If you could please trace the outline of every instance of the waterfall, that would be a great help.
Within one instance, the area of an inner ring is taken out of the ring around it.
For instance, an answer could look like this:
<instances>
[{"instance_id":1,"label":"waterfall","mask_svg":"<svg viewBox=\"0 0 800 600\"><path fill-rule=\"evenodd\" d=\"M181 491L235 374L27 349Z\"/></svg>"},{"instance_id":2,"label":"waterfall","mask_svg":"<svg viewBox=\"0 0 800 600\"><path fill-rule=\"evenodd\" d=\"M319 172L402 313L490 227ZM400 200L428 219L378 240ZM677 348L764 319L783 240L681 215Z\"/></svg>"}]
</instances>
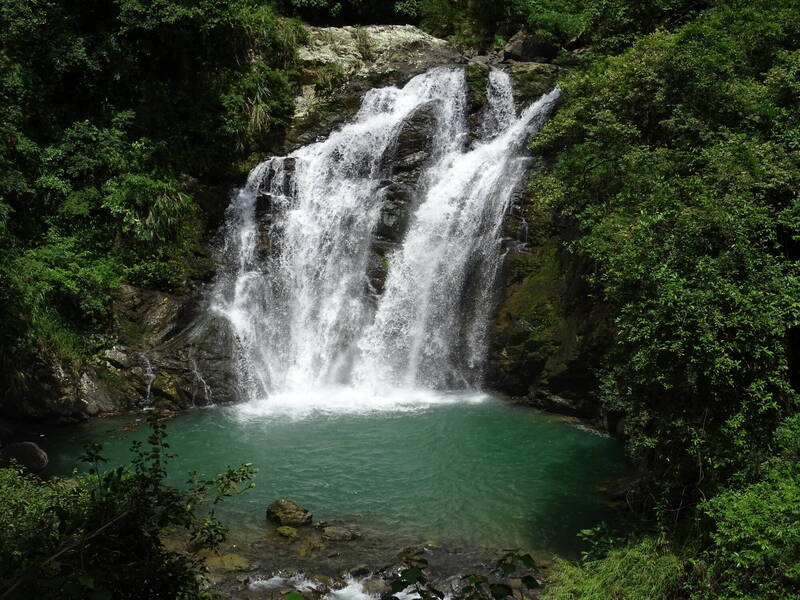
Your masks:
<instances>
[{"instance_id":1,"label":"waterfall","mask_svg":"<svg viewBox=\"0 0 800 600\"><path fill-rule=\"evenodd\" d=\"M324 140L299 149L288 156L271 158L255 168L229 205L211 308L228 320L237 340L236 358L241 390L249 401L336 387L361 390L466 388L479 385L497 273L501 259L500 242L504 216L530 162L524 144L546 119L559 97L556 89L516 116L509 76L496 69L489 76L486 107L477 140L470 149L465 73L462 68L437 68L413 79L401 89L390 87L368 91L355 118ZM431 144L409 202L410 220L397 245L385 258L387 272L382 291L371 284L369 270L385 196L382 192L392 176L392 156L407 120L426 107L435 118L429 132Z\"/></svg>"}]
</instances>

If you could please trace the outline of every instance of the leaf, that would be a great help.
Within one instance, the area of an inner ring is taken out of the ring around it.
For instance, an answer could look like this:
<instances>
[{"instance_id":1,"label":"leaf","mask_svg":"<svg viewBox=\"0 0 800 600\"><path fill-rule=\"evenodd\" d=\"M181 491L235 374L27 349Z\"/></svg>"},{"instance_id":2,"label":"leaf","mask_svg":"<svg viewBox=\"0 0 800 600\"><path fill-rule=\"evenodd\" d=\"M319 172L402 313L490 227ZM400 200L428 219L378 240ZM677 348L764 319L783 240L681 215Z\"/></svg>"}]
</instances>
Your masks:
<instances>
[{"instance_id":1,"label":"leaf","mask_svg":"<svg viewBox=\"0 0 800 600\"><path fill-rule=\"evenodd\" d=\"M402 570L400 574L401 578L408 582L410 584L416 583L419 581L423 580L422 570L415 567L411 568Z\"/></svg>"},{"instance_id":2,"label":"leaf","mask_svg":"<svg viewBox=\"0 0 800 600\"><path fill-rule=\"evenodd\" d=\"M524 554L519 557L520 560L525 567L530 568L534 568L536 567L534 559L532 558L530 554Z\"/></svg>"},{"instance_id":3,"label":"leaf","mask_svg":"<svg viewBox=\"0 0 800 600\"><path fill-rule=\"evenodd\" d=\"M297 592L290 592L284 596L284 600L307 600L304 595Z\"/></svg>"},{"instance_id":4,"label":"leaf","mask_svg":"<svg viewBox=\"0 0 800 600\"><path fill-rule=\"evenodd\" d=\"M490 590L492 597L496 600L502 600L507 597L512 595L512 588L505 584L497 583L490 585Z\"/></svg>"},{"instance_id":5,"label":"leaf","mask_svg":"<svg viewBox=\"0 0 800 600\"><path fill-rule=\"evenodd\" d=\"M398 579L391 582L391 587L392 593L397 593L401 592L406 589L408 585L406 581L402 579Z\"/></svg>"},{"instance_id":6,"label":"leaf","mask_svg":"<svg viewBox=\"0 0 800 600\"><path fill-rule=\"evenodd\" d=\"M505 576L509 576L516 570L515 566L508 562L502 561L498 565L501 570Z\"/></svg>"}]
</instances>

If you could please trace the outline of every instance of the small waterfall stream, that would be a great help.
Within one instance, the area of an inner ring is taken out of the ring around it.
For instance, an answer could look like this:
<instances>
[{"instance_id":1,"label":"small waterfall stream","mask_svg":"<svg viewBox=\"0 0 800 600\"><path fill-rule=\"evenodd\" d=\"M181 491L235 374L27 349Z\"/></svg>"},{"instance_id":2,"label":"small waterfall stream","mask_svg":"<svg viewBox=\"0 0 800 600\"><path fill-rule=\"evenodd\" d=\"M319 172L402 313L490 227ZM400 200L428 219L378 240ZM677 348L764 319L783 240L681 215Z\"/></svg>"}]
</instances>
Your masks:
<instances>
[{"instance_id":1,"label":"small waterfall stream","mask_svg":"<svg viewBox=\"0 0 800 600\"><path fill-rule=\"evenodd\" d=\"M414 78L401 89L390 87L368 91L356 118L324 140L302 148L285 157L272 158L255 167L229 207L212 309L229 321L237 341L236 358L241 390L247 400L273 401L279 395L295 396L337 387L385 394L387 390L461 389L479 386L497 273L501 259L500 242L504 216L529 163L524 144L548 117L559 97L558 89L546 95L517 116L509 76L498 69L490 73L483 122L471 147L467 118L467 90L463 68L437 68ZM385 258L387 273L381 294L370 282L369 269L384 198L382 191L392 174L391 158L399 136L411 117L427 106L435 116L430 149L409 204L411 217L399 243Z\"/></svg>"}]
</instances>

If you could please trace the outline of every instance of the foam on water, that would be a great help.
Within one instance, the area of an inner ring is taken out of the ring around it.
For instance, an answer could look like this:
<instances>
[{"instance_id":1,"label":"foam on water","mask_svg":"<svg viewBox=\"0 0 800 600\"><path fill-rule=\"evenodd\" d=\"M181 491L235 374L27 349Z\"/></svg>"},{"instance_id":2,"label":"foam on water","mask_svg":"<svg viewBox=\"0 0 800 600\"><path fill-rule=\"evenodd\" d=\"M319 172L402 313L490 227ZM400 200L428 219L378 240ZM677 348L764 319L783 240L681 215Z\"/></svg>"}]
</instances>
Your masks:
<instances>
[{"instance_id":1,"label":"foam on water","mask_svg":"<svg viewBox=\"0 0 800 600\"><path fill-rule=\"evenodd\" d=\"M455 404L479 404L492 400L491 396L482 392L451 392L417 388L391 388L379 394L374 388L341 385L297 390L276 391L267 397L232 406L229 410L239 419L255 421L269 419L299 420L313 416L342 414L365 414L387 412L413 412L436 406Z\"/></svg>"}]
</instances>

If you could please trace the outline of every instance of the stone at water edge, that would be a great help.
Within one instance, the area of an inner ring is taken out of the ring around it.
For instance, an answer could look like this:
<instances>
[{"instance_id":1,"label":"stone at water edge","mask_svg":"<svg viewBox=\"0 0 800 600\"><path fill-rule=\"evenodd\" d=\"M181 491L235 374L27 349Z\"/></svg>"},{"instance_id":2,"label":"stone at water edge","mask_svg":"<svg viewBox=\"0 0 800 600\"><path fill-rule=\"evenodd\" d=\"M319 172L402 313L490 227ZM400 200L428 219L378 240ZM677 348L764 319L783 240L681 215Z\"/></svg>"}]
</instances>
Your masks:
<instances>
[{"instance_id":1,"label":"stone at water edge","mask_svg":"<svg viewBox=\"0 0 800 600\"><path fill-rule=\"evenodd\" d=\"M363 577L370 574L371 570L367 564L361 564L349 570L349 575L354 578L358 578Z\"/></svg>"},{"instance_id":2,"label":"stone at water edge","mask_svg":"<svg viewBox=\"0 0 800 600\"><path fill-rule=\"evenodd\" d=\"M363 593L375 597L382 597L390 591L390 587L388 583L382 579L378 578L372 578L374 579L369 579L363 582L362 587Z\"/></svg>"},{"instance_id":3,"label":"stone at water edge","mask_svg":"<svg viewBox=\"0 0 800 600\"><path fill-rule=\"evenodd\" d=\"M42 471L48 464L49 460L47 454L34 442L11 443L0 450L0 466L9 464L12 459L32 472L36 473Z\"/></svg>"},{"instance_id":4,"label":"stone at water edge","mask_svg":"<svg viewBox=\"0 0 800 600\"><path fill-rule=\"evenodd\" d=\"M311 524L313 516L311 512L288 499L279 499L268 506L266 513L266 518L283 526L291 526L293 527Z\"/></svg>"}]
</instances>

